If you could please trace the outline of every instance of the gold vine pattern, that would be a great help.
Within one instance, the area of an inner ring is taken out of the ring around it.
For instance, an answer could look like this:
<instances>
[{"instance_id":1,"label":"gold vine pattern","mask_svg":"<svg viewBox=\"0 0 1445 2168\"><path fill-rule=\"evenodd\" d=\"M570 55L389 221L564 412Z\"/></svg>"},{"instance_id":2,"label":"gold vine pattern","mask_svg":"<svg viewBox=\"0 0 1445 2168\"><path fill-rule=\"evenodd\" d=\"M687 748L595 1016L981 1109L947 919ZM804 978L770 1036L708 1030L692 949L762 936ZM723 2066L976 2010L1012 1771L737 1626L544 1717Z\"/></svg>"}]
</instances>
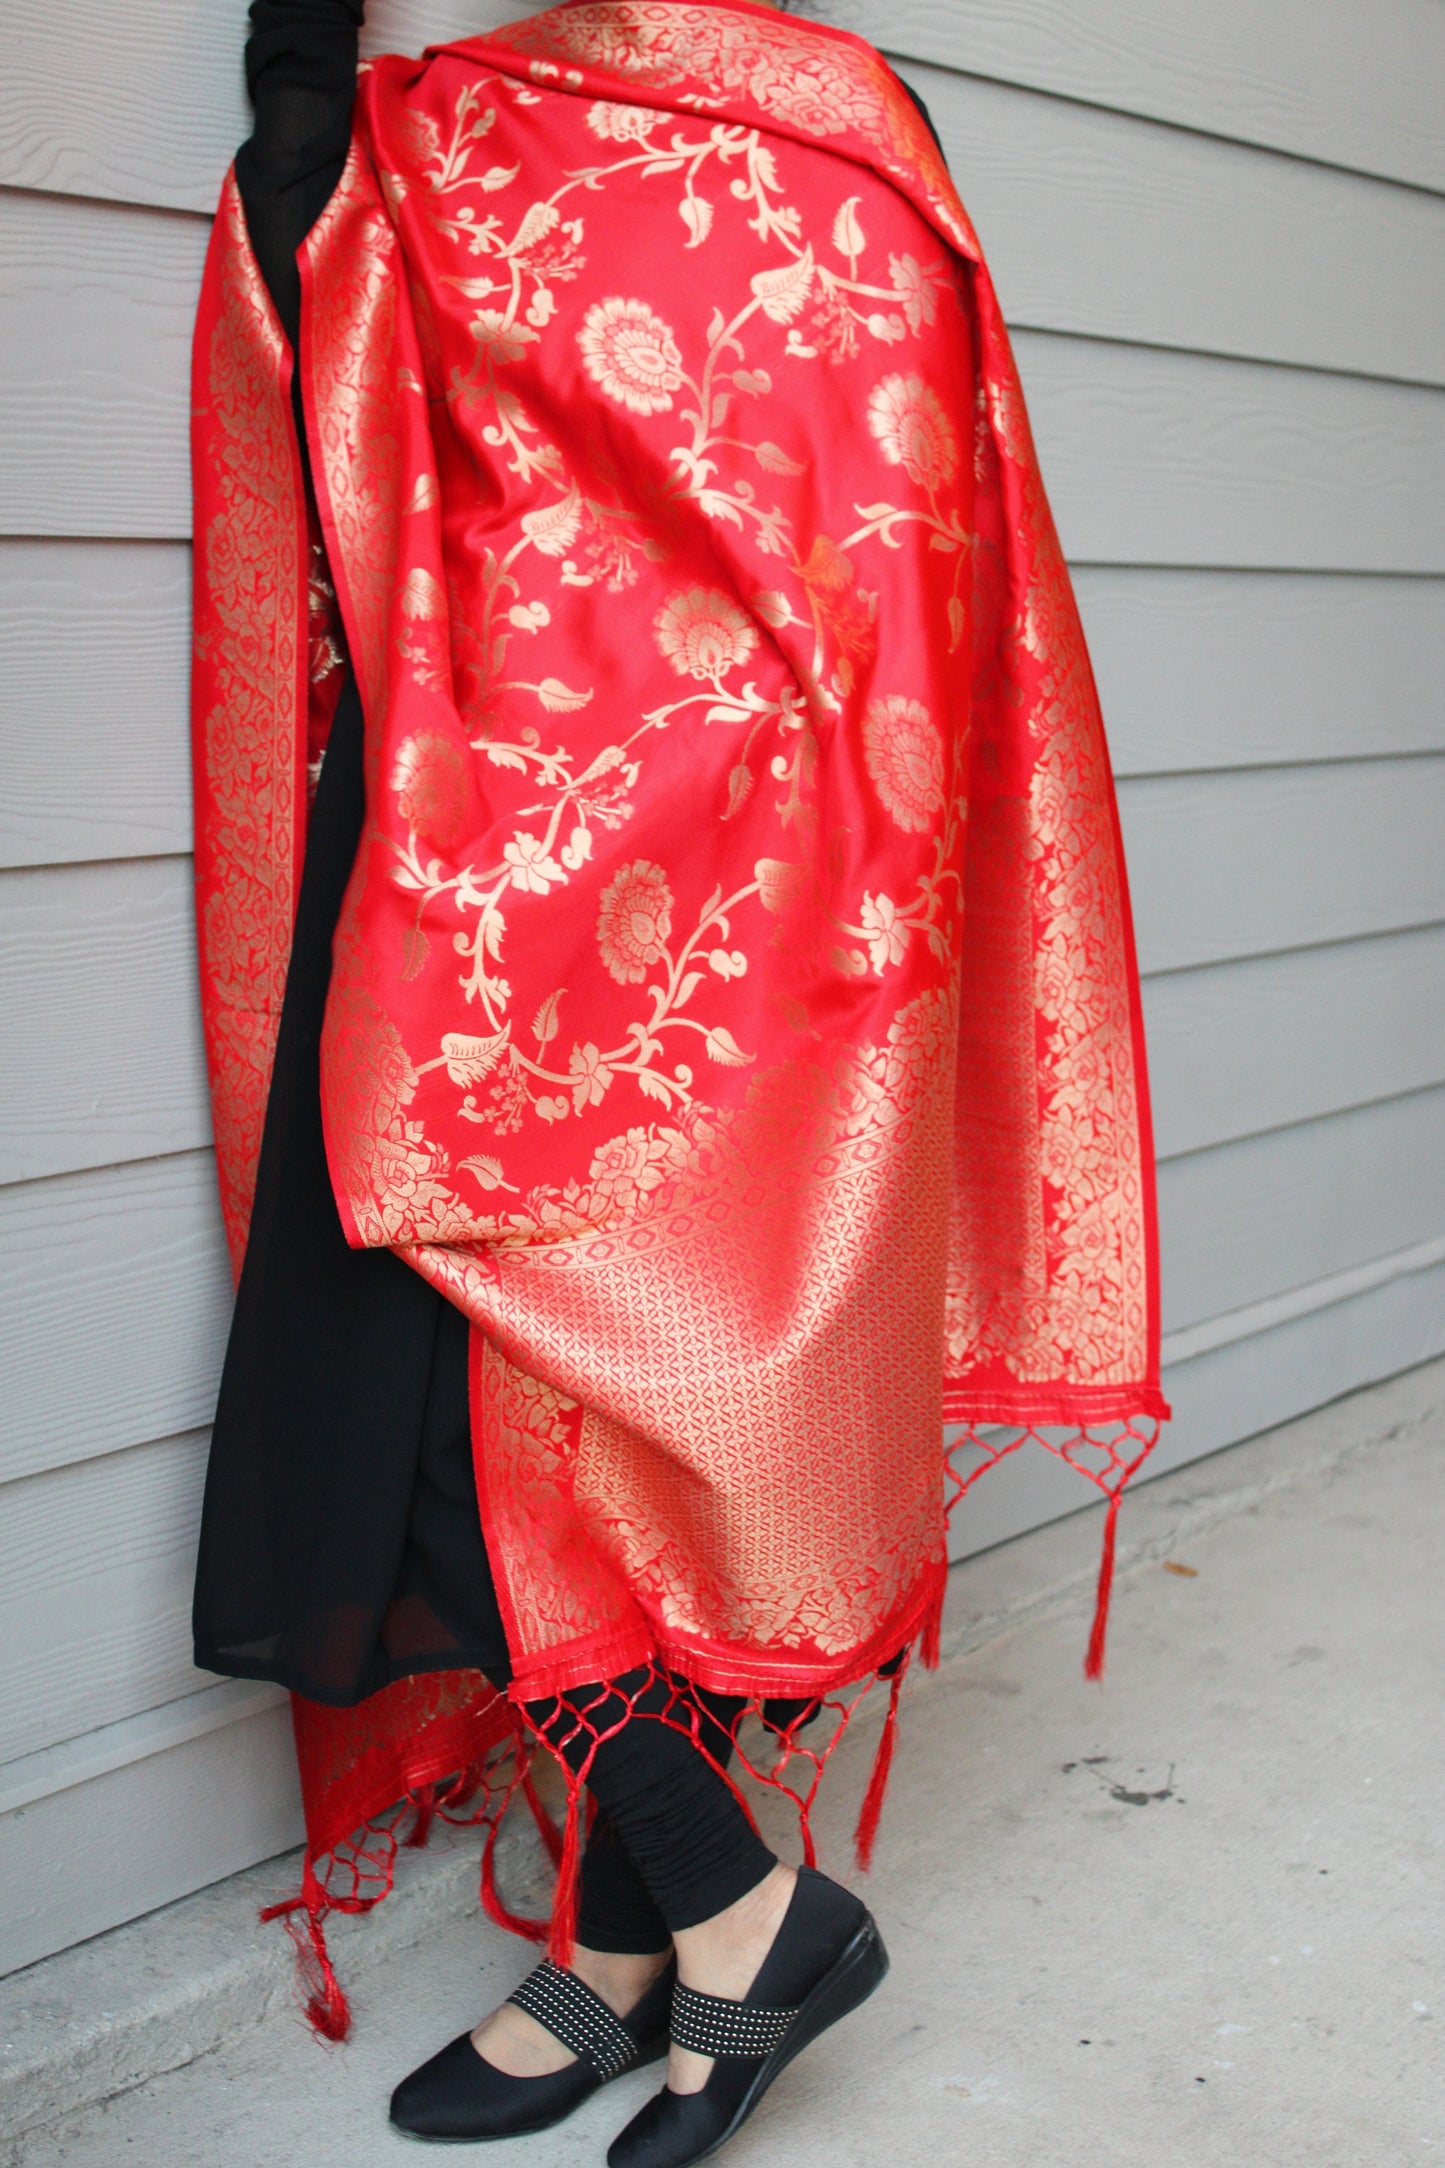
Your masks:
<instances>
[{"instance_id":1,"label":"gold vine pattern","mask_svg":"<svg viewBox=\"0 0 1445 2168\"><path fill-rule=\"evenodd\" d=\"M452 842L465 823L465 770L456 743L434 733L413 734L399 746L390 781L407 828L392 878L417 898L413 954L424 954L423 924L446 897L464 921L462 993L479 1011L477 1030L449 1033L414 1074L443 1070L460 1094L458 1115L504 1138L530 1113L551 1124L595 1105L623 1077L666 1107L693 1102L695 1062L663 1057L679 1037L725 1067L752 1060L725 1025L687 1013L710 977L734 981L749 968L731 922L750 899L770 908L788 861L759 861L753 881L709 895L675 953L664 936L648 949L648 1007L611 1046L576 1040L558 1065L561 990L547 997L525 1033L510 1012L512 989L502 970L509 894L542 896L563 888L592 860L596 834L627 822L651 738L690 714L743 733L725 813L734 814L755 788L752 751L768 731L793 743L769 761L781 828L808 828L815 716L841 716L873 629L846 620L858 584L848 552L874 541L895 549L902 526L921 521L957 565L948 619L955 648L964 633L958 588L971 540L960 515L939 502L958 475L958 447L937 395L916 372L880 376L867 417L881 457L924 500L859 505L864 524L840 546L816 535L804 557L786 516L737 465L750 461L762 475L797 475L800 464L769 438L739 434L735 411L771 396L772 375L746 353L749 326L778 327L788 361L852 360L867 341L887 352L936 324L940 303L957 305L955 278L942 261L891 252L884 279L862 275L869 247L856 194L840 198L829 228L834 262L825 262L783 196L777 157L755 127L678 128L657 111L604 99L587 105L586 125L604 152L509 221L497 207L519 180L520 164L491 158L500 96L536 98L501 78L463 84L444 126L430 111L406 111L396 135L410 157L379 169L391 211L420 202L429 223L466 261L445 280L471 304L472 364L451 370L443 395L459 411L483 410L482 440L540 492L507 549L483 552L476 622L423 566L404 576L400 654L419 685L444 683L447 640L462 657L472 749L490 766L526 775L536 788L538 825L517 828L490 865L454 867L428 847ZM661 553L632 506L589 494L509 381L509 368L548 338L557 315L557 289L585 264L585 202L622 178L677 182L686 253L707 247L716 211L703 183L712 170L759 243L777 250L777 266L754 273L742 306L713 312L704 352L690 368L667 321L647 302L613 295L589 307L576 338L585 371L606 398L635 413L676 415L686 434L673 446L656 528L675 502L749 532L759 554L780 559L776 586L753 593L746 611L724 591L697 586L672 592L651 627L661 657L694 688L644 710L630 731L581 762L539 728L506 731L497 718L529 693L546 716L585 710L594 692L551 673L523 679L508 672L509 647L546 634L551 608L524 585L528 557L552 565L563 587L630 586L637 558ZM856 976L896 967L916 932L944 962L961 813L953 791L932 864L909 901L865 890L852 915L835 918L834 967ZM771 696L743 673L764 629L809 628L808 662ZM670 931L675 907L662 869L641 859L621 869L607 894L649 892L654 925ZM922 830L946 811L941 732L923 716L939 753L926 811L884 798L901 825ZM919 703L900 696L874 703L873 741L902 738ZM458 1163L484 1189L511 1187L497 1153L472 1153ZM598 943L609 964L604 897ZM358 290L377 284L377 259Z\"/></svg>"}]
</instances>

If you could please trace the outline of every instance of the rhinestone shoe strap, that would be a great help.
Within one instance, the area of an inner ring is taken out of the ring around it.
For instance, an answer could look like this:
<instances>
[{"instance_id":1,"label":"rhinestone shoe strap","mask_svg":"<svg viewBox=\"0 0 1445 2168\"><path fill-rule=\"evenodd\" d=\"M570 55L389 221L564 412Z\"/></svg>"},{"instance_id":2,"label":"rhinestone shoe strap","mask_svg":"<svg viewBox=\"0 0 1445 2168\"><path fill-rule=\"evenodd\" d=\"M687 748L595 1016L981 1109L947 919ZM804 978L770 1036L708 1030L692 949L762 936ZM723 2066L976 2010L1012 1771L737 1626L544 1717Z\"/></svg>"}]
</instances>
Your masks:
<instances>
[{"instance_id":1,"label":"rhinestone shoe strap","mask_svg":"<svg viewBox=\"0 0 1445 2168\"><path fill-rule=\"evenodd\" d=\"M637 2042L605 2001L572 1972L559 1968L548 1959L525 1978L507 1999L525 2011L591 2068L604 2083L621 2074L637 2059Z\"/></svg>"},{"instance_id":2,"label":"rhinestone shoe strap","mask_svg":"<svg viewBox=\"0 0 1445 2168\"><path fill-rule=\"evenodd\" d=\"M703 1994L678 1983L674 1984L670 2027L672 2043L702 2055L716 2057L761 2058L771 2053L782 2041L799 2012L797 2008L769 2008Z\"/></svg>"}]
</instances>

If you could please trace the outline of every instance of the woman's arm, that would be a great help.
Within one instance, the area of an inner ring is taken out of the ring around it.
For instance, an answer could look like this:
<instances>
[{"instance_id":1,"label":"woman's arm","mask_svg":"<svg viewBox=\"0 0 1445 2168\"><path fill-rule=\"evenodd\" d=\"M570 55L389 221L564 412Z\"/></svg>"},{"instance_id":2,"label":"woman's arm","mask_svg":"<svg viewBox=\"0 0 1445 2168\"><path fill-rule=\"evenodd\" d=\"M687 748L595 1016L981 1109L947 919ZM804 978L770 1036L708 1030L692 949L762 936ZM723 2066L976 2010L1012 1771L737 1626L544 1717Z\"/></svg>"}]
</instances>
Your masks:
<instances>
[{"instance_id":1,"label":"woman's arm","mask_svg":"<svg viewBox=\"0 0 1445 2168\"><path fill-rule=\"evenodd\" d=\"M250 10L251 33L246 50L246 75L255 115L254 134L237 154L236 173L252 245L293 351L299 334L300 290L295 253L334 191L347 155L356 78L358 33L364 14L364 0L254 0Z\"/></svg>"}]
</instances>

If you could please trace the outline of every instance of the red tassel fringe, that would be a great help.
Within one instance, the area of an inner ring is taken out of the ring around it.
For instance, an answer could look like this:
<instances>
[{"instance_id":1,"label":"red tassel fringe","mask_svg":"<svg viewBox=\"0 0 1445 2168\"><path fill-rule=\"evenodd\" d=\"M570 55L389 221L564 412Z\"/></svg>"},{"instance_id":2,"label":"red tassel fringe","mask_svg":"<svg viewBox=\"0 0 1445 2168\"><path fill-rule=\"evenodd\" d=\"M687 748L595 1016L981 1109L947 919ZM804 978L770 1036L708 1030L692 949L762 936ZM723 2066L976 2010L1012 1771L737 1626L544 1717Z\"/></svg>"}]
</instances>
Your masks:
<instances>
[{"instance_id":1,"label":"red tassel fringe","mask_svg":"<svg viewBox=\"0 0 1445 2168\"><path fill-rule=\"evenodd\" d=\"M260 1910L261 1922L282 1918L296 1951L298 1984L304 2013L314 2033L329 2042L340 2042L348 2036L351 2019L349 2002L332 1966L322 1924L330 1907L308 1861L303 1877L303 1890L300 1896Z\"/></svg>"},{"instance_id":2,"label":"red tassel fringe","mask_svg":"<svg viewBox=\"0 0 1445 2168\"><path fill-rule=\"evenodd\" d=\"M1105 1525L1093 1622L1084 1669L1086 1678L1099 1681L1104 1671L1106 1641L1114 1572L1117 1524L1120 1505L1120 1493L1116 1491L1111 1495Z\"/></svg>"},{"instance_id":3,"label":"red tassel fringe","mask_svg":"<svg viewBox=\"0 0 1445 2168\"><path fill-rule=\"evenodd\" d=\"M486 1815L486 1832L482 1853L479 1894L484 1909L496 1926L534 1943L544 1942L549 1932L549 1920L514 1913L502 1899L496 1878L495 1853L500 1830L513 1797L521 1788L537 1827L555 1860L561 1848L555 1831L531 1780L527 1752L519 1740L516 1750L520 1758L518 1768L499 1805Z\"/></svg>"},{"instance_id":4,"label":"red tassel fringe","mask_svg":"<svg viewBox=\"0 0 1445 2168\"><path fill-rule=\"evenodd\" d=\"M414 1811L412 1825L403 1842L404 1848L419 1849L427 1847L443 1786L432 1784L423 1787L413 1795L412 1803Z\"/></svg>"},{"instance_id":5,"label":"red tassel fringe","mask_svg":"<svg viewBox=\"0 0 1445 2168\"><path fill-rule=\"evenodd\" d=\"M568 1804L548 1942L548 1954L554 1964L562 1968L569 1966L574 1953L579 1909L582 1839L581 1782L569 1769Z\"/></svg>"},{"instance_id":6,"label":"red tassel fringe","mask_svg":"<svg viewBox=\"0 0 1445 2168\"><path fill-rule=\"evenodd\" d=\"M925 1669L932 1671L938 1668L941 1652L941 1628L947 1588L947 1566L945 1561L939 1573L937 1591L930 1604L924 1620L919 1647L919 1657Z\"/></svg>"},{"instance_id":7,"label":"red tassel fringe","mask_svg":"<svg viewBox=\"0 0 1445 2168\"><path fill-rule=\"evenodd\" d=\"M895 1672L891 1681L889 1703L868 1786L861 1806L854 1840L855 1858L860 1869L866 1871L871 1867L873 1852L892 1765L897 1735L899 1698L906 1668L904 1664Z\"/></svg>"}]
</instances>

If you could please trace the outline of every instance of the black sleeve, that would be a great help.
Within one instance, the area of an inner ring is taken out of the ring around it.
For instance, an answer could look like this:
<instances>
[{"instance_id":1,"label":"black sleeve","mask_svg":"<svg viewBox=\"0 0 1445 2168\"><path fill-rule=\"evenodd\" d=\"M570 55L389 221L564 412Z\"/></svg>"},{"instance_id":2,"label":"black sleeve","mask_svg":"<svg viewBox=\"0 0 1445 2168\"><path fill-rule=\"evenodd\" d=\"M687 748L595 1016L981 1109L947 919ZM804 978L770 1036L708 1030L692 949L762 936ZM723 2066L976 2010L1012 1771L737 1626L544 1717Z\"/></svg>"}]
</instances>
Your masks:
<instances>
[{"instance_id":1,"label":"black sleeve","mask_svg":"<svg viewBox=\"0 0 1445 2168\"><path fill-rule=\"evenodd\" d=\"M366 0L253 0L245 59L247 82L254 109L254 133L237 155L236 172L252 246L293 350L299 334L300 290L294 255L335 189L347 157L356 77L358 37Z\"/></svg>"}]
</instances>

